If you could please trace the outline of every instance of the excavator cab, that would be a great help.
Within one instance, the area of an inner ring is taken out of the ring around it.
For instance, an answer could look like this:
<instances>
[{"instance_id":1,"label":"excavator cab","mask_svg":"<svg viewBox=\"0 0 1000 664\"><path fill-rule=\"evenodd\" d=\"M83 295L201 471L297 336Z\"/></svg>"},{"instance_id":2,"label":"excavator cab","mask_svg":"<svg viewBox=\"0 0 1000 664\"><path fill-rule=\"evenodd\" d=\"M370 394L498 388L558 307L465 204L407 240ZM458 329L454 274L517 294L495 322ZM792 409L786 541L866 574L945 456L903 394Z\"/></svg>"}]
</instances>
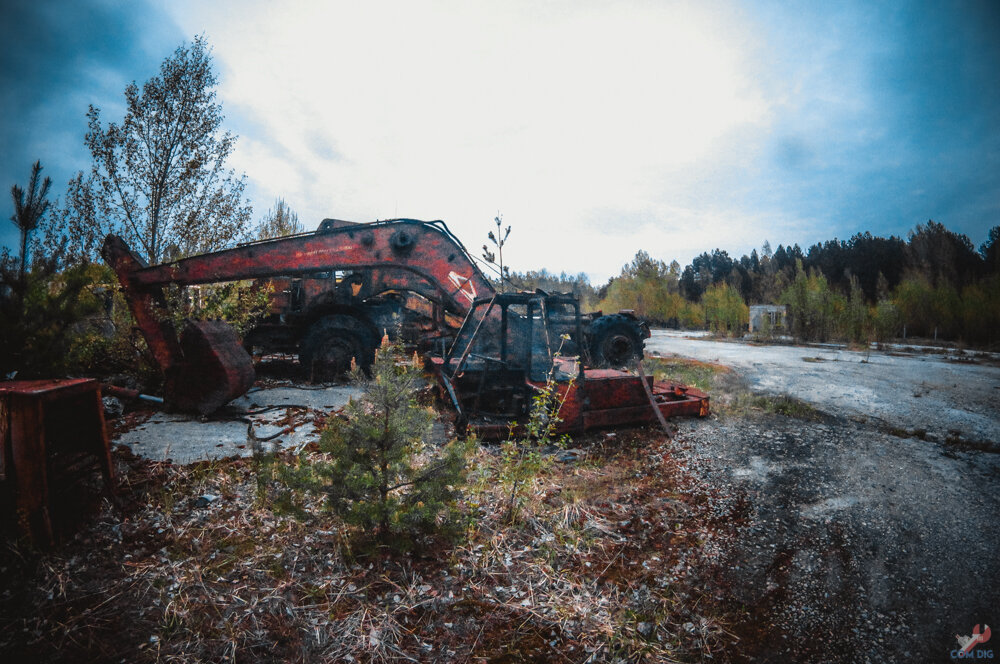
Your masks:
<instances>
[{"instance_id":1,"label":"excavator cab","mask_svg":"<svg viewBox=\"0 0 1000 664\"><path fill-rule=\"evenodd\" d=\"M534 396L551 380L561 405L556 433L578 431L606 426L652 422L658 415L707 415L709 406L708 396L698 390L617 369L589 367L584 320L574 295L539 292L505 293L475 301L450 350L444 356L429 356L428 365L437 377L442 390L457 412L456 422L460 431L471 429L482 439L501 439L528 416Z\"/></svg>"},{"instance_id":2,"label":"excavator cab","mask_svg":"<svg viewBox=\"0 0 1000 664\"><path fill-rule=\"evenodd\" d=\"M430 359L460 416L466 414L501 422L526 416L537 389L551 379L566 384L582 378L583 364L580 353L583 330L579 304L575 297L563 294L553 295L539 291L532 293L503 293L474 303L449 352L443 357Z\"/></svg>"}]
</instances>

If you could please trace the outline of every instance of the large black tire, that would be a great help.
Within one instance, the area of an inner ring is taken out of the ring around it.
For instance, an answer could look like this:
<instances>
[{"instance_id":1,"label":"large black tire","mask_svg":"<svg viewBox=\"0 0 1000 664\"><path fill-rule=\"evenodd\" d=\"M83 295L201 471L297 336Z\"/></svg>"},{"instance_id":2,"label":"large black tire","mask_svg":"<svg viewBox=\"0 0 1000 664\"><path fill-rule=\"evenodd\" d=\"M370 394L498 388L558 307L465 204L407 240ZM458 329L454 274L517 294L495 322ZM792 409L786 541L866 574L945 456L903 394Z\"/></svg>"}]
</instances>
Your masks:
<instances>
[{"instance_id":1,"label":"large black tire","mask_svg":"<svg viewBox=\"0 0 1000 664\"><path fill-rule=\"evenodd\" d=\"M588 346L590 350L591 361L595 367L622 367L643 358L643 341L638 321L622 314L610 314L596 319L590 326L588 332Z\"/></svg>"},{"instance_id":2,"label":"large black tire","mask_svg":"<svg viewBox=\"0 0 1000 664\"><path fill-rule=\"evenodd\" d=\"M317 382L331 380L350 371L352 358L363 370L368 370L373 362L376 345L375 334L367 323L349 315L328 315L312 324L300 343L299 356L300 362L312 380Z\"/></svg>"}]
</instances>

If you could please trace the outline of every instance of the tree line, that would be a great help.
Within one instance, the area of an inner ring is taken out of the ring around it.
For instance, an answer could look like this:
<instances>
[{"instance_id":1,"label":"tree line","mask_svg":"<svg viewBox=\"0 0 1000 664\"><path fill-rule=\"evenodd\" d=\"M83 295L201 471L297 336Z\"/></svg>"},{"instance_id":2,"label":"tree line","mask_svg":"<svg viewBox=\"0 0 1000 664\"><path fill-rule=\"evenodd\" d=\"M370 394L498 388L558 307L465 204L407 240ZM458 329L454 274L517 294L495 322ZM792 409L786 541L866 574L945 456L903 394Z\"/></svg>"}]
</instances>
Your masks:
<instances>
[{"instance_id":1,"label":"tree line","mask_svg":"<svg viewBox=\"0 0 1000 664\"><path fill-rule=\"evenodd\" d=\"M721 248L700 254L681 270L676 260L668 264L642 251L598 292L599 306L604 309L631 309L651 320L674 327L706 327L721 333L743 334L752 304L787 304L793 335L804 340L843 339L858 342L877 341L904 336L930 337L983 345L995 345L1000 335L1000 226L993 227L978 252L967 236L951 231L942 224L932 221L917 225L905 239L858 233L845 242L836 239L812 245L805 252L797 245L772 247L767 243L736 260Z\"/></svg>"}]
</instances>

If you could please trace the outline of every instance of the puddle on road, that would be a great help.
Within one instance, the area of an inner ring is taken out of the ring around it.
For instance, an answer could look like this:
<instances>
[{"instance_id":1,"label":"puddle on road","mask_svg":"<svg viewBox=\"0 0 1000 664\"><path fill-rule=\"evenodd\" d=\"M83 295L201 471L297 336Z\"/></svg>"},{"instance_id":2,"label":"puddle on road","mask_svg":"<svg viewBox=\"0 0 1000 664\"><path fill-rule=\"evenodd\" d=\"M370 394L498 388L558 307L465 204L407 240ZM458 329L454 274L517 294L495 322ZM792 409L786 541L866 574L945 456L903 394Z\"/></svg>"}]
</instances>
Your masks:
<instances>
[{"instance_id":1,"label":"puddle on road","mask_svg":"<svg viewBox=\"0 0 1000 664\"><path fill-rule=\"evenodd\" d=\"M799 512L806 518L820 518L826 516L832 512L836 512L852 506L859 502L857 497L851 496L845 496L843 497L834 497L825 499L818 502L803 506Z\"/></svg>"}]
</instances>

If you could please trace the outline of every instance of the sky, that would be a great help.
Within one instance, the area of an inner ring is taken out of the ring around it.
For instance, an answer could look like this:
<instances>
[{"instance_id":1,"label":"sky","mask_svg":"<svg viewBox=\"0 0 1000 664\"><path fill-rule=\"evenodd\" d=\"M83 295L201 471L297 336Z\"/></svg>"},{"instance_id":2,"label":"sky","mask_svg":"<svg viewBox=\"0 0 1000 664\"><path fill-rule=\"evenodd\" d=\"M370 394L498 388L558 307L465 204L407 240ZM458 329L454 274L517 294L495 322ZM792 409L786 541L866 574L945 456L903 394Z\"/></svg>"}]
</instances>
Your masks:
<instances>
[{"instance_id":1,"label":"sky","mask_svg":"<svg viewBox=\"0 0 1000 664\"><path fill-rule=\"evenodd\" d=\"M0 183L26 185L32 163L39 158L53 182L51 198L61 198L72 175L91 166L83 142L88 104L97 106L105 120L121 121L126 84L148 80L179 44L203 34L212 48L226 128L240 137L229 166L246 175L256 221L282 197L309 230L328 217L360 221L393 218L443 219L476 256L498 213L513 228L503 255L513 269L587 274L596 285L616 274L639 251L684 265L701 252L720 247L736 257L768 243L808 245L861 232L901 236L930 218L970 237L977 248L1000 219L1000 2L977 0L942 2L715 2L547 0L397 2L219 1L2 0L5 18L0 28L3 119L0 123ZM0 222L0 244L17 246L16 227ZM6 195L0 210L8 218L14 207Z\"/></svg>"}]
</instances>

